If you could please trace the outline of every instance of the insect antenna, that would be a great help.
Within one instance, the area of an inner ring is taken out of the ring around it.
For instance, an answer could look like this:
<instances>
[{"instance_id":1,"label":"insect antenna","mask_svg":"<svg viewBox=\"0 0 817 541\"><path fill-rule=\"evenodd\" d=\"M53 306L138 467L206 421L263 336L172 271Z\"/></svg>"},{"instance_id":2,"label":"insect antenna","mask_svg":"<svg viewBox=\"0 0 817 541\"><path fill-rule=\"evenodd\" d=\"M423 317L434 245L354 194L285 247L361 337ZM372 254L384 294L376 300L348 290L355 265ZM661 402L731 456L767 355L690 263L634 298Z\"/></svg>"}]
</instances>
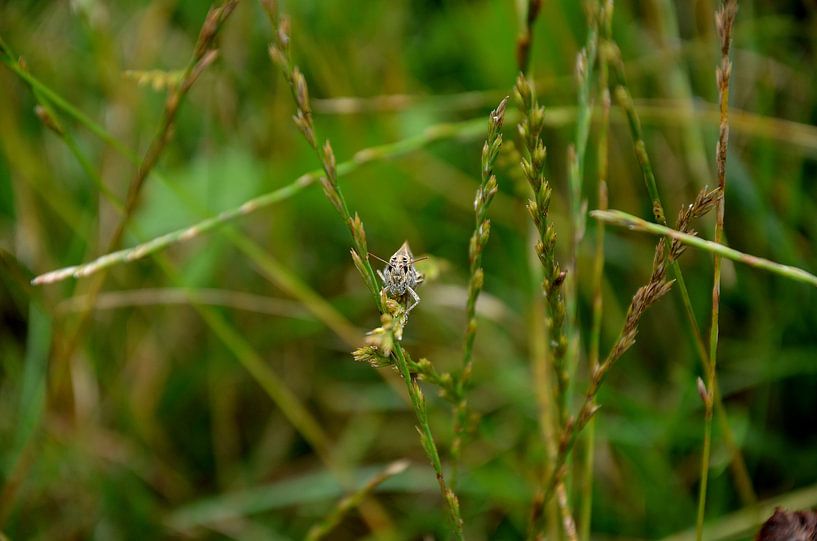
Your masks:
<instances>
[{"instance_id":1,"label":"insect antenna","mask_svg":"<svg viewBox=\"0 0 817 541\"><path fill-rule=\"evenodd\" d=\"M429 259L429 256L423 256L421 257L412 259L411 262L412 264L416 262Z\"/></svg>"},{"instance_id":2,"label":"insect antenna","mask_svg":"<svg viewBox=\"0 0 817 541\"><path fill-rule=\"evenodd\" d=\"M370 252L368 252L368 256L371 257L372 257L383 263L387 265L389 265L389 262L385 260Z\"/></svg>"}]
</instances>

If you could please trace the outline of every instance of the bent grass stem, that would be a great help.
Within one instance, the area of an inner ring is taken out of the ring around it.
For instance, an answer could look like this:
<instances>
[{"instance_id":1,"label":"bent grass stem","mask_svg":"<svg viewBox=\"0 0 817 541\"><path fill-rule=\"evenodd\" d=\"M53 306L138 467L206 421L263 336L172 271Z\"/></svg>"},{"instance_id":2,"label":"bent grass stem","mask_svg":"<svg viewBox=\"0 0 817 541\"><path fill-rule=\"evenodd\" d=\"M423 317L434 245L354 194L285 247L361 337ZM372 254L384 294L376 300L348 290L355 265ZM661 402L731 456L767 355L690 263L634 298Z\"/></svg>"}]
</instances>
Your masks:
<instances>
[{"instance_id":1,"label":"bent grass stem","mask_svg":"<svg viewBox=\"0 0 817 541\"><path fill-rule=\"evenodd\" d=\"M795 281L808 284L817 287L817 276L797 267L782 264L760 257L744 253L721 244L707 240L658 224L644 220L628 213L617 210L595 210L590 212L591 217L609 224L637 231L671 238L689 246L756 268L764 270Z\"/></svg>"}]
</instances>

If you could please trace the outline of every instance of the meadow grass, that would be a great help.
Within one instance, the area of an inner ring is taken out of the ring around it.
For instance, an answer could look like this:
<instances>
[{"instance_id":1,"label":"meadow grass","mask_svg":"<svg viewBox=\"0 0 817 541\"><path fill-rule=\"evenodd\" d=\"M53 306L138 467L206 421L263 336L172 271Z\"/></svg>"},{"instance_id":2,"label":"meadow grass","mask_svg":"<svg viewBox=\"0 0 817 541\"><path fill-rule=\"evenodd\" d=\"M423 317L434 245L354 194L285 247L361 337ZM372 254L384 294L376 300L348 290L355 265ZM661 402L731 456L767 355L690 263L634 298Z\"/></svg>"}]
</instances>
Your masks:
<instances>
[{"instance_id":1,"label":"meadow grass","mask_svg":"<svg viewBox=\"0 0 817 541\"><path fill-rule=\"evenodd\" d=\"M685 9L659 0L650 13L606 0L568 7L535 1L411 12L406 5L368 6L371 20L352 19L355 10L287 4L292 20L270 0L203 6L77 6L50 15L24 4L0 7L0 95L10 106L0 122L2 277L6 329L1 333L0 437L14 443L1 453L0 536L36 538L140 535L245 538L618 538L719 539L751 535L774 503L800 509L815 505L813 442L799 431L813 407L815 292L814 205L808 177L817 142L809 111L813 96L796 72L807 62L769 44L793 36L808 23L770 16L763 7L726 2L706 29ZM369 258L407 240L424 255L421 302L408 316L405 297L389 298ZM65 62L56 62L49 39L84 50L87 63L68 49ZM709 141L715 144L713 189L706 188ZM717 104L695 103L709 98L715 53ZM658 237L650 246L620 227ZM710 322L708 345L698 323L705 312ZM219 170L228 147L240 158ZM658 302L675 286L678 305ZM505 98L515 77L516 108ZM671 227L664 209L682 208ZM661 45L655 54L644 53L652 39ZM205 184L187 183L204 170ZM42 27L1 22L30 20Z\"/></svg>"}]
</instances>

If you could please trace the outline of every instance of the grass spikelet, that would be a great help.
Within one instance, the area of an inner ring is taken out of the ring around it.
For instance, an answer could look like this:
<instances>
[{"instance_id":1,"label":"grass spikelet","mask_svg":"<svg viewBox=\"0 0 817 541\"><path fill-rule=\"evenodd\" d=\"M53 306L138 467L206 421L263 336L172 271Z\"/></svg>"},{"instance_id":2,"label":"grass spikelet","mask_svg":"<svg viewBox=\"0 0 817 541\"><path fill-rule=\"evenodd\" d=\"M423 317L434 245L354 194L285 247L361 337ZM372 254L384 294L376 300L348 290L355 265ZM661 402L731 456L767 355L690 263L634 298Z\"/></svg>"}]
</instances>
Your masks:
<instances>
[{"instance_id":1,"label":"grass spikelet","mask_svg":"<svg viewBox=\"0 0 817 541\"><path fill-rule=\"evenodd\" d=\"M675 282L667 277L667 268L675 263L674 254L680 255L681 251L677 249L667 248L666 240L662 238L658 243L655 250L650 279L636 291L628 307L623 326L615 342L605 359L591 371L589 384L577 416L568 419L561 432L558 450L553 471L545 485L545 495L541 502L544 506L557 489L567 472L566 463L579 434L588 424L600 407L595 402L598 391L608 373L627 350L633 346L637 336L639 322L649 308L669 292ZM690 207L681 211L678 219L685 219L688 223L679 223L681 227L689 228L689 219L693 216L701 216L711 209L718 198L704 189Z\"/></svg>"},{"instance_id":2,"label":"grass spikelet","mask_svg":"<svg viewBox=\"0 0 817 541\"><path fill-rule=\"evenodd\" d=\"M533 197L527 204L527 209L539 236L534 249L543 269L542 289L546 303L547 358L556 380L555 399L558 426L564 426L567 420L568 372L566 362L567 340L564 327L566 311L563 289L566 273L561 268L555 256L556 231L549 217L552 189L545 173L546 148L541 138L545 115L544 110L537 102L533 86L525 76L520 73L515 87L517 102L523 113L518 129L520 143L521 169L529 184ZM559 506L564 530L570 539L575 539L576 533L566 494L566 489L561 479L557 485ZM538 507L538 495L532 507L528 538L536 537L538 530L538 518L544 514ZM555 450L551 441L545 441L550 456L555 456Z\"/></svg>"},{"instance_id":3,"label":"grass spikelet","mask_svg":"<svg viewBox=\"0 0 817 541\"><path fill-rule=\"evenodd\" d=\"M715 14L716 31L720 39L721 61L716 70L716 82L718 90L720 115L719 134L716 150L716 167L720 196L717 200L716 220L714 240L716 244L722 244L724 223L726 176L726 162L729 131L728 105L731 70L730 49L732 38L732 30L737 10L736 0L727 0ZM709 361L706 372L706 390L704 432L704 442L702 454L697 518L696 523L696 540L701 541L703 537L703 524L705 515L712 433L712 426L718 347L721 265L721 256L716 253L713 259L713 283L709 349Z\"/></svg>"},{"instance_id":4,"label":"grass spikelet","mask_svg":"<svg viewBox=\"0 0 817 541\"><path fill-rule=\"evenodd\" d=\"M454 409L454 437L451 447L452 475L451 486L456 487L457 477L465 428L468 417L467 399L466 395L471 375L473 362L473 350L477 327L476 304L484 283L484 272L482 268L482 255L490 234L490 220L487 216L489 207L498 189L496 177L493 172L494 166L503 143L502 128L508 99L506 96L489 115L488 135L482 149L481 164L481 180L474 199L475 219L475 228L469 242L469 265L470 275L466 311L466 329L463 350L462 368L456 385L457 402Z\"/></svg>"},{"instance_id":5,"label":"grass spikelet","mask_svg":"<svg viewBox=\"0 0 817 541\"><path fill-rule=\"evenodd\" d=\"M544 274L542 285L548 308L547 329L549 338L551 363L556 376L559 411L559 419L565 419L568 376L565 360L567 341L564 331L565 305L562 289L566 274L561 268L555 256L556 231L548 215L550 208L552 189L545 173L546 149L541 139L541 133L544 126L544 109L537 102L532 84L521 74L516 83L516 97L520 108L524 115L518 127L521 144L520 152L522 156L521 168L530 186L533 197L527 204L527 209L539 235L539 239L535 246L535 252L543 268Z\"/></svg>"},{"instance_id":6,"label":"grass spikelet","mask_svg":"<svg viewBox=\"0 0 817 541\"><path fill-rule=\"evenodd\" d=\"M293 120L320 161L324 174L321 180L324 192L348 228L353 242L354 262L363 275L370 277L364 281L368 287L378 283L374 271L369 262L365 232L362 221L357 213L352 217L338 182L337 165L331 144L327 138L319 148L312 119L308 88L305 78L291 60L289 26L288 20L271 14L271 21L275 27L275 41L269 48L270 57L281 70L289 86L296 108ZM405 322L400 304L386 296L384 291L373 289L372 293L377 307L381 314L381 326L370 333L367 340L369 348L358 348L354 355L356 359L375 365L386 364L381 358L391 358L405 383L417 420L421 444L434 469L442 497L446 504L453 527L453 533L456 539L463 539L463 526L456 494L447 487L439 454L430 428L425 398L416 377L411 374L407 356L401 344L403 326Z\"/></svg>"}]
</instances>

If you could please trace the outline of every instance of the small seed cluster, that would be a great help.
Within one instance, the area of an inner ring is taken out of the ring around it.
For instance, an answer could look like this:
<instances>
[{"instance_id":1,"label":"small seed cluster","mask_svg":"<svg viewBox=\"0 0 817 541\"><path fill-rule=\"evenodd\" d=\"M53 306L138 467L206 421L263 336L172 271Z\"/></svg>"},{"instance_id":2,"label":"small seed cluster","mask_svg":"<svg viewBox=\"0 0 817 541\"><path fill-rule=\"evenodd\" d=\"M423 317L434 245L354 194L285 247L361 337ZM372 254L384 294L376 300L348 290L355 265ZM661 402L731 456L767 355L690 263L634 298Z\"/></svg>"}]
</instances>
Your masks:
<instances>
[{"instance_id":1,"label":"small seed cluster","mask_svg":"<svg viewBox=\"0 0 817 541\"><path fill-rule=\"evenodd\" d=\"M567 346L567 339L564 332L565 304L562 288L567 273L561 269L555 255L556 235L555 229L549 217L552 189L545 173L546 148L541 138L545 116L544 108L538 104L532 84L525 76L519 75L515 88L517 101L523 113L523 118L518 127L522 170L532 190L533 198L528 201L527 208L540 237L535 246L535 251L544 271L542 286L548 305L547 324L550 350L556 375L558 397L567 397L568 373L565 358ZM565 414L564 401L560 401L560 419L564 419Z\"/></svg>"}]
</instances>

